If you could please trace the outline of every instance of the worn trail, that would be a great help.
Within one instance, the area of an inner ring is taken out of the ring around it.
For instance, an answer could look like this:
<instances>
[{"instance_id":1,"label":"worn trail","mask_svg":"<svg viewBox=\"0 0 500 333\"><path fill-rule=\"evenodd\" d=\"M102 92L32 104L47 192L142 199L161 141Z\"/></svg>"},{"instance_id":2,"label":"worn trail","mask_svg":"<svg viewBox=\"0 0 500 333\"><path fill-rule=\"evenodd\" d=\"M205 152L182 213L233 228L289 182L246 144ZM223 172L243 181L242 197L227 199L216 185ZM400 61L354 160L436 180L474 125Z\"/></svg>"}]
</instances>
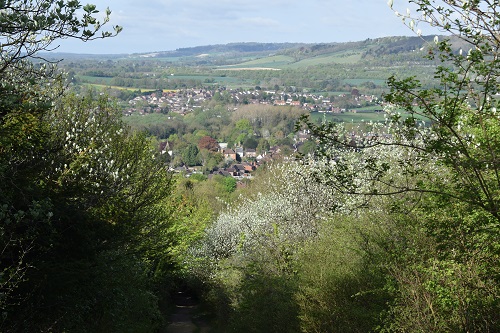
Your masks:
<instances>
[{"instance_id":1,"label":"worn trail","mask_svg":"<svg viewBox=\"0 0 500 333\"><path fill-rule=\"evenodd\" d=\"M170 317L168 326L162 331L165 333L193 333L197 332L204 333L208 333L210 328L202 322L193 322L198 304L190 295L184 292L178 292L173 299L175 303L175 310Z\"/></svg>"}]
</instances>

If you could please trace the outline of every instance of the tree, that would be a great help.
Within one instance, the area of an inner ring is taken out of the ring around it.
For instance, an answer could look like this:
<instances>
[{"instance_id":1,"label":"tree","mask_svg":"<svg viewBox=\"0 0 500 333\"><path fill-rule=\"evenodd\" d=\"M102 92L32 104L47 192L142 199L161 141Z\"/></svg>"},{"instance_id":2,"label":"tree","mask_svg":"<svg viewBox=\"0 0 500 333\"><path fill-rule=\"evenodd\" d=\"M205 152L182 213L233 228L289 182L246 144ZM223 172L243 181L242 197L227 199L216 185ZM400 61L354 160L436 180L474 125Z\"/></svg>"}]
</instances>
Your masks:
<instances>
[{"instance_id":1,"label":"tree","mask_svg":"<svg viewBox=\"0 0 500 333\"><path fill-rule=\"evenodd\" d=\"M122 324L113 320L113 316L120 315L135 317L140 309L149 308L149 317L137 322L136 330L151 330L157 321L156 297L144 272L158 265L162 259L156 247L167 247L166 240L158 231L168 221L166 207L162 202L168 197L170 177L163 163L155 158L156 146L142 134L133 134L125 130L120 120L121 115L106 96L100 96L98 100L91 94L84 97L69 94L58 100L34 123L40 129L41 137L23 139L26 149L19 143L16 150L2 152L0 179L6 180L0 188L3 258L1 271L15 274L2 276L2 291L5 295L1 305L5 315L2 325L2 331L32 331L47 328L77 331L77 327L87 321L86 328L114 325L113 330L123 330ZM111 268L130 272L126 279L120 278ZM10 278L22 279L16 285L8 284ZM141 258L146 248L148 253L148 264ZM129 302L137 303L138 308L126 308ZM22 266L9 265L9 261L22 262ZM92 295L100 294L100 301L95 301ZM106 289L120 291L115 296ZM104 310L107 316L95 316ZM94 317L93 324L88 321Z\"/></svg>"},{"instance_id":2,"label":"tree","mask_svg":"<svg viewBox=\"0 0 500 333\"><path fill-rule=\"evenodd\" d=\"M244 331L250 329L257 332L267 331L271 328L273 332L298 332L298 307L295 300L297 270L300 266L295 260L307 242L312 242L318 233L318 227L332 212L329 208L337 202L325 186L313 181L307 167L298 161L289 161L285 164L268 164L265 173L259 176L253 195L241 196L237 204L222 212L207 228L203 237L199 243L192 246L190 253L195 257L190 264L193 274L199 276L206 285L215 284L218 292L211 297L214 307L220 308L225 305L231 308L223 320L228 321L236 331ZM230 180L233 186L223 185L229 192L234 188L234 178L215 175L211 180L222 183ZM267 295L264 303L263 295Z\"/></svg>"},{"instance_id":3,"label":"tree","mask_svg":"<svg viewBox=\"0 0 500 333\"><path fill-rule=\"evenodd\" d=\"M237 183L235 178L231 177L224 177L223 183L224 189L227 191L225 192L231 193L235 191L236 189Z\"/></svg>"},{"instance_id":4,"label":"tree","mask_svg":"<svg viewBox=\"0 0 500 333\"><path fill-rule=\"evenodd\" d=\"M198 143L198 147L201 149L205 149L211 152L216 152L219 150L219 146L218 141L209 136L205 136L201 138Z\"/></svg>"},{"instance_id":5,"label":"tree","mask_svg":"<svg viewBox=\"0 0 500 333\"><path fill-rule=\"evenodd\" d=\"M308 140L298 147L300 148L298 149L300 153L306 155L312 153L314 153L315 147L316 149L316 144L315 142L311 140Z\"/></svg>"},{"instance_id":6,"label":"tree","mask_svg":"<svg viewBox=\"0 0 500 333\"><path fill-rule=\"evenodd\" d=\"M46 67L44 63L32 64L28 59L41 58L37 52L53 50L59 38L75 38L83 41L112 36L122 29L116 26L114 33L97 34L108 20L110 11L106 10L104 21L99 22L94 16L98 13L94 5L81 6L79 1L8 1L0 1L0 111L0 247L2 251L0 286L1 330L6 332L39 331L95 331L99 330L149 332L157 329L159 312L153 282L169 257L165 254L169 240L164 233L169 214L165 201L170 189L170 177L164 165L156 159L156 149L145 135L130 133L120 121L120 115L108 96L98 96L93 92L79 96L67 94L64 80L55 67ZM114 318L131 318L118 321Z\"/></svg>"},{"instance_id":7,"label":"tree","mask_svg":"<svg viewBox=\"0 0 500 333\"><path fill-rule=\"evenodd\" d=\"M270 150L270 145L268 141L264 138L261 138L259 141L257 148L256 148L258 153L261 154L265 153Z\"/></svg>"},{"instance_id":8,"label":"tree","mask_svg":"<svg viewBox=\"0 0 500 333\"><path fill-rule=\"evenodd\" d=\"M386 97L387 101L398 106L408 113L409 117L405 119L398 113L392 114L392 120L399 136L406 138L417 135L424 138L422 145L414 145L417 149L424 148L423 154L437 156L441 162L452 170L457 181L453 186L442 187L441 194L451 197L455 197L487 211L500 220L500 198L496 193L500 180L498 173L500 165L496 162L500 147L495 134L499 125L496 114L499 101L495 96L499 90L495 81L499 75L500 65L499 56L500 42L494 28L500 16L495 9L500 3L496 1L467 1L459 4L454 1L412 1L417 5L422 16L414 19L409 17L409 27L415 30L417 23L426 19L452 35L441 40L435 36L433 47L429 47L428 58L440 60L441 64L436 69L437 88L422 89L418 78L410 78L399 80L394 76L389 79L390 92ZM430 128L416 127L415 123L423 117L431 123ZM461 45L460 50L454 45ZM465 46L468 50L462 51Z\"/></svg>"},{"instance_id":9,"label":"tree","mask_svg":"<svg viewBox=\"0 0 500 333\"><path fill-rule=\"evenodd\" d=\"M71 38L85 41L114 36L123 29L117 25L113 27L114 32L103 31L98 35L103 25L109 22L111 11L107 7L103 20L99 21L95 15L99 13L95 5L89 4L82 6L78 0L63 1L39 0L35 1L2 0L0 4L2 14L0 18L0 47L2 51L0 57L0 74L12 67L25 70L28 69L18 64L21 60L34 57L39 58L38 51L50 51L58 47L54 43L63 38ZM83 10L83 14L80 18L79 10Z\"/></svg>"},{"instance_id":10,"label":"tree","mask_svg":"<svg viewBox=\"0 0 500 333\"><path fill-rule=\"evenodd\" d=\"M248 137L243 143L243 147L246 148L256 149L259 144L259 143L253 135L252 137Z\"/></svg>"},{"instance_id":11,"label":"tree","mask_svg":"<svg viewBox=\"0 0 500 333\"><path fill-rule=\"evenodd\" d=\"M185 164L189 166L193 166L200 165L201 162L199 156L199 150L196 145L189 144L182 152L182 159Z\"/></svg>"},{"instance_id":12,"label":"tree","mask_svg":"<svg viewBox=\"0 0 500 333\"><path fill-rule=\"evenodd\" d=\"M500 19L499 1L414 0L419 17L412 17L410 12L399 14L410 28L420 35L419 24L429 23L450 34L446 37L434 37L434 43L424 43L428 59L439 61L434 77L436 81L432 88L424 88L418 77L400 78L393 76L387 81L391 91L384 98L390 105L387 110L389 121L384 125L367 124L369 133L358 135L335 124L327 123L317 126L306 120L319 142L317 157L325 162L316 174L318 179L340 192L368 199L376 195L392 196L394 211L403 215L393 217L415 233L403 237L405 244L414 244L404 248L396 246L391 250L394 256L405 259L390 269L389 275L393 281L394 301L389 312L388 325L390 331L465 331L488 332L500 329L500 319L498 315L500 292L500 267L496 250L500 233L500 165L497 160L500 153L498 106L498 79L500 71L499 49L500 45L496 28ZM414 212L412 220L402 216Z\"/></svg>"},{"instance_id":13,"label":"tree","mask_svg":"<svg viewBox=\"0 0 500 333\"><path fill-rule=\"evenodd\" d=\"M368 151L381 146L398 146L412 151L411 159L420 158L428 162L437 161L451 172L453 181L445 184L437 179L432 185L420 183L407 184L387 183L386 193L412 191L434 193L463 201L486 211L494 217L500 219L500 198L495 190L500 186L499 167L497 160L500 145L495 134L498 130L497 111L499 100L495 96L499 90L496 81L500 68L499 54L500 44L496 34L492 29L499 14L492 9L499 1L470 1L459 5L454 1L409 1L418 5L423 17L417 20L424 22L428 21L450 33L451 37L440 40L436 37L434 46L428 45L428 58L440 60L442 64L437 67L435 76L437 80L436 88L423 89L417 77L399 79L393 75L388 82L391 92L384 97L393 107L389 108L390 120L388 129L373 127L377 131L387 131L393 136L389 141L385 135L367 138L353 138L335 124L326 124L318 127L308 123L322 140L323 147L336 147L333 151L350 146L356 150ZM372 163L372 171L377 174L371 181L382 181L383 175L390 175L397 167L404 175L413 172L420 175L427 170L416 170L415 164L409 165L410 158L399 166ZM466 52L452 47L459 40L471 48ZM411 19L409 26L415 28L417 19ZM353 139L358 143L352 147ZM485 5L489 11L483 10Z\"/></svg>"}]
</instances>

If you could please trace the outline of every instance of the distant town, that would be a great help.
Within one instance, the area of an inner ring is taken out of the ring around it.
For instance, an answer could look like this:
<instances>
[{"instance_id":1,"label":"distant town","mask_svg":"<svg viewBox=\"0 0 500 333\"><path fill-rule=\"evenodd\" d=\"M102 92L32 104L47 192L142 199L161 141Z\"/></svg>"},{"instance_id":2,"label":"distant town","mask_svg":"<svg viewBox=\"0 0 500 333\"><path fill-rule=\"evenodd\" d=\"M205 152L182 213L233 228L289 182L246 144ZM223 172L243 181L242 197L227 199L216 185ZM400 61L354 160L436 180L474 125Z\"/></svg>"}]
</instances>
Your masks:
<instances>
[{"instance_id":1,"label":"distant town","mask_svg":"<svg viewBox=\"0 0 500 333\"><path fill-rule=\"evenodd\" d=\"M124 116L137 115L144 115L155 113L185 115L197 109L204 109L210 100L224 101L230 111L237 110L239 105L257 104L286 107L286 106L300 108L309 112L317 112L337 114L349 112L356 113L363 108L372 107L369 112L382 112L382 106L378 104L376 96L372 95L362 95L357 89L353 89L350 94L341 94L336 96L299 92L290 92L275 90L263 90L257 87L252 90L217 88L213 89L184 89L173 91L156 91L138 96L128 101L128 106L124 111ZM228 143L219 143L218 152L223 155L226 167L220 167L210 171L209 177L214 175L231 176L239 181L252 178L252 174L260 165L271 160L289 158L290 154L296 153L299 146L309 139L309 134L305 131L301 131L294 136L293 151L284 154L280 146L270 147L268 151L258 154L255 149L239 147L228 148ZM173 172L182 173L187 177L194 173L200 173L197 166L191 167L185 165L170 168ZM173 158L175 153L172 142L165 141L160 143L160 152ZM379 106L381 109L373 109L373 106Z\"/></svg>"},{"instance_id":2,"label":"distant town","mask_svg":"<svg viewBox=\"0 0 500 333\"><path fill-rule=\"evenodd\" d=\"M242 104L260 104L282 106L290 106L299 107L312 112L342 113L347 112L357 113L359 108L376 105L377 97L373 95L363 95L357 89L353 89L350 94L341 94L337 96L325 96L321 94L290 92L272 90L261 90L258 86L255 90L231 89L220 88L216 89L184 89L176 91L154 92L135 97L134 99L129 100L129 107L124 111L125 115L130 115L136 113L142 114L151 113L166 113L171 112L179 114L185 114L190 112L197 108L202 108L206 102L214 98L223 99L235 105ZM380 107L380 113L383 107Z\"/></svg>"}]
</instances>

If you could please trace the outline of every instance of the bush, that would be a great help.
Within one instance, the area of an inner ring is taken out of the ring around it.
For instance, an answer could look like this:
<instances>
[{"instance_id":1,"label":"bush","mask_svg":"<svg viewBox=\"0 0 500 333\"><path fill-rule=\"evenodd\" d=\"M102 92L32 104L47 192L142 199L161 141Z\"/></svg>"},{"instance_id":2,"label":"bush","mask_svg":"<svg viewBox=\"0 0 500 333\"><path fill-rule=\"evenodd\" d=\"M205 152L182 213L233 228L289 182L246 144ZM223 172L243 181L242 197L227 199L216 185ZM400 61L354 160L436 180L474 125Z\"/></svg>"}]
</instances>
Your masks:
<instances>
[{"instance_id":1,"label":"bush","mask_svg":"<svg viewBox=\"0 0 500 333\"><path fill-rule=\"evenodd\" d=\"M379 315L385 308L385 304L388 299L387 293L383 289L385 282L382 267L383 261L378 254L377 236L371 221L376 216L363 212L355 217L338 217L324 225L318 238L308 243L304 248L299 259L300 267L298 271L299 279L299 288L296 296L298 305L300 309L300 324L302 332L370 332L379 324Z\"/></svg>"}]
</instances>

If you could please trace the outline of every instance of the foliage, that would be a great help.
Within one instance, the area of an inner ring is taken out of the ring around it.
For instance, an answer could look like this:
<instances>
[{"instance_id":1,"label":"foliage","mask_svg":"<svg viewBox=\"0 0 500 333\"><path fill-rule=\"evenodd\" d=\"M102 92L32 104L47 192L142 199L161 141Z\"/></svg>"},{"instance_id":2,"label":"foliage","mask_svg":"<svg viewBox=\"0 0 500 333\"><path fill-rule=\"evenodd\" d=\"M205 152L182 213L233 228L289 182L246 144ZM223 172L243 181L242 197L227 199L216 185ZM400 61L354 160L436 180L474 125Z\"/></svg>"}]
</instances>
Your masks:
<instances>
[{"instance_id":1,"label":"foliage","mask_svg":"<svg viewBox=\"0 0 500 333\"><path fill-rule=\"evenodd\" d=\"M201 161L199 155L199 150L197 146L192 144L191 144L187 146L187 148L182 151L182 161L188 166L193 166L200 165Z\"/></svg>"},{"instance_id":2,"label":"foliage","mask_svg":"<svg viewBox=\"0 0 500 333\"><path fill-rule=\"evenodd\" d=\"M288 107L282 107L262 105L250 105L241 107L233 113L232 118L235 123L235 127L234 131L238 133L245 132L246 136L242 136L242 143L244 143L246 139L253 138L255 133L260 137L266 137L265 132L275 136L277 132L282 131L285 136L294 132L294 125L299 118L299 116L305 113L303 109ZM255 148L253 142L251 147L248 148ZM231 139L233 138L234 134L232 134Z\"/></svg>"},{"instance_id":3,"label":"foliage","mask_svg":"<svg viewBox=\"0 0 500 333\"><path fill-rule=\"evenodd\" d=\"M470 47L469 51L463 52L454 48L451 39L440 40L436 36L434 46L429 48L428 58L441 62L435 71L436 87L427 88L415 77L399 79L394 76L389 79L390 93L386 95L388 119L386 124L369 124L366 131L353 132L333 123L316 124L304 119L319 141L316 157L323 163L316 173L317 179L341 192L365 198L367 204L377 195L392 195L394 219L415 233L405 235L407 247L391 246L388 251L396 260L388 266L388 276L392 282L386 286L394 298L381 330L390 332L435 331L451 332L460 331L490 332L498 330L499 288L498 257L499 216L498 187L498 124L497 110L498 40L493 28L498 23L498 1L411 1L418 6L419 19L399 13L414 31L418 22L429 22L455 35ZM410 115L404 118L399 110Z\"/></svg>"},{"instance_id":4,"label":"foliage","mask_svg":"<svg viewBox=\"0 0 500 333\"><path fill-rule=\"evenodd\" d=\"M498 320L498 304L499 286L495 277L497 273L497 257L494 253L495 241L487 238L495 236L481 232L477 227L485 222L486 214L470 208L468 204L438 200L436 197L431 197L432 202L426 202L421 211L417 210L408 217L398 217L405 227L405 243L411 242L412 246L395 246L394 251L394 261L389 267L389 275L393 281L386 288L394 296L394 300L385 320L384 331L415 331L430 330L448 332L460 331L464 328L481 332L495 331Z\"/></svg>"},{"instance_id":5,"label":"foliage","mask_svg":"<svg viewBox=\"0 0 500 333\"><path fill-rule=\"evenodd\" d=\"M217 152L219 149L219 145L217 141L209 136L205 136L201 138L198 144L198 146L200 149L204 149L208 150L212 152Z\"/></svg>"},{"instance_id":6,"label":"foliage","mask_svg":"<svg viewBox=\"0 0 500 333\"><path fill-rule=\"evenodd\" d=\"M303 143L303 144L299 146L299 153L305 155L312 153L314 153L316 146L315 142L311 140L308 140Z\"/></svg>"},{"instance_id":7,"label":"foliage","mask_svg":"<svg viewBox=\"0 0 500 333\"><path fill-rule=\"evenodd\" d=\"M369 209L357 210L364 203L355 197L345 196L315 180L315 169L309 164L289 161L285 164L273 164L265 168L241 199L232 203L229 210L221 212L212 225L207 226L204 237L190 249L192 257L187 264L193 276L198 277L209 290L205 290L205 299L218 315L219 323L229 331L247 331L263 332L273 326L273 331L308 332L340 331L361 332L372 330L379 322L379 313L385 309L390 296L383 289L385 282L385 267L392 253L391 241L397 242L402 235L389 229L394 227L382 208L386 203L377 201L378 213L370 213ZM325 168L319 162L316 168ZM380 224L374 224L373 220L379 220Z\"/></svg>"},{"instance_id":8,"label":"foliage","mask_svg":"<svg viewBox=\"0 0 500 333\"><path fill-rule=\"evenodd\" d=\"M286 58L295 59L296 69L273 72L252 71L239 73L238 77L288 93L296 90L295 85L330 90L379 89L363 77L368 59L376 62L372 80L386 75L379 69L391 63L402 65L399 76L390 77L386 123L366 123L359 127L313 122L304 117L302 122L314 133L314 140L298 148L304 159L266 167L242 193L233 178L195 176L176 178L173 197L171 179L150 138L124 128L115 104L107 96L63 94L64 84L54 70L17 61L54 41L38 29L33 44L18 45L10 54L19 57L6 59L0 86L0 148L1 292L2 331L112 331L151 332L159 329L159 303L179 277L196 285L230 332L364 332L374 330L385 332L494 332L499 330L499 250L498 103L498 1L413 1L422 17L398 14L419 35L418 25L429 22L455 35L443 40L426 37L419 41L402 38L391 44L378 39L376 47L368 41L357 43L364 51L349 54L347 45L309 45L287 52ZM147 127L151 133L175 142L178 163L203 164L206 171L221 162L210 150L215 139L267 151L271 143L290 143L295 121L304 111L247 104L229 112L227 105L235 103L228 92L221 88L210 103L183 117L164 117L163 123ZM49 3L79 31L77 38L92 39L100 25L88 16L82 21L71 21L80 5L78 1ZM129 77L119 77L124 85L143 84L156 87L163 82L142 77L130 63L105 63L109 68L93 68L94 75L114 77L119 66L128 66ZM418 65L440 62L434 74L413 76ZM155 72L155 60L138 63L143 71ZM45 17L36 18L37 25L54 18L52 8ZM399 49L415 51L410 60L397 53ZM354 71L360 87L344 80ZM96 14L94 6L82 7L85 16ZM23 18L11 10L1 20ZM428 60L416 60L425 50ZM26 31L33 31L29 15ZM81 68L88 71L92 64L87 63ZM336 95L324 94L342 102Z\"/></svg>"},{"instance_id":9,"label":"foliage","mask_svg":"<svg viewBox=\"0 0 500 333\"><path fill-rule=\"evenodd\" d=\"M261 181L266 193L256 193L231 204L231 209L220 214L212 225L209 225L199 243L191 247L192 258L189 265L192 274L214 288L210 297L211 301L222 313L220 319L227 322L228 327L237 331L245 328L250 331L263 332L272 327L276 331L298 331L297 313L298 307L294 299L297 281L294 275L295 260L302 243L316 236L319 222L325 217L334 201L328 194L309 179L306 169L301 163L290 163L286 165L277 164L270 167L267 175ZM265 299L259 295L268 295Z\"/></svg>"},{"instance_id":10,"label":"foliage","mask_svg":"<svg viewBox=\"0 0 500 333\"><path fill-rule=\"evenodd\" d=\"M265 272L261 272L258 268L253 267L247 270L237 291L239 298L236 308L229 326L228 332L279 332L288 333L299 332L298 307L294 299L294 294L296 290L296 283L295 279L284 276L271 276Z\"/></svg>"},{"instance_id":11,"label":"foliage","mask_svg":"<svg viewBox=\"0 0 500 333\"><path fill-rule=\"evenodd\" d=\"M328 208L337 203L323 192L304 185L308 183L308 175L299 163L291 163L287 166L274 166L269 171L271 175L266 191L251 199L245 200L232 210L222 213L214 224L207 229L207 234L201 248L203 254L216 260L237 255L245 257L258 257L261 252L266 254L280 266L285 265L278 269L286 269L287 253L294 248L295 244L313 236L317 232L316 223L328 212Z\"/></svg>"},{"instance_id":12,"label":"foliage","mask_svg":"<svg viewBox=\"0 0 500 333\"><path fill-rule=\"evenodd\" d=\"M187 250L202 237L204 231L212 220L214 213L214 208L210 203L207 196L198 193L198 183L206 183L207 179L204 175L194 174L187 180L182 177L176 179L176 187L173 194L174 198L170 203L171 217L172 223L168 229L168 233L171 235L172 243L168 245L169 252L180 271L176 273L185 274L184 270L186 265ZM183 279L190 279L184 275ZM215 194L211 193L212 197Z\"/></svg>"},{"instance_id":13,"label":"foliage","mask_svg":"<svg viewBox=\"0 0 500 333\"><path fill-rule=\"evenodd\" d=\"M471 1L459 6L449 1L444 8L433 1L431 3L415 1L422 15L449 32L457 35L468 44L469 50L464 54L453 49L450 40L435 40L435 50L429 53L429 57L439 59L443 65L437 67L435 76L439 88L422 90L418 81L411 77L400 81L393 77L388 81L392 92L385 98L390 102L398 105L411 114L411 118L402 121L397 114L392 117L400 136L420 135L424 138L425 149L424 154L438 155L441 163L450 168L456 178L455 186L446 186L443 191L454 197L486 210L498 219L498 200L495 188L498 188L496 156L500 145L495 141L498 124L496 112L499 101L495 97L498 90L495 79L498 75L498 42L496 34L492 32L490 27L496 26L495 20L498 14L493 9L499 4L495 1ZM421 114L432 122L432 136L421 133L412 126L412 121ZM454 14L461 14L461 19L455 18ZM440 21L436 20L441 15Z\"/></svg>"},{"instance_id":14,"label":"foliage","mask_svg":"<svg viewBox=\"0 0 500 333\"><path fill-rule=\"evenodd\" d=\"M243 147L248 149L248 148L252 149L256 149L259 143L254 137L248 137L243 143Z\"/></svg>"},{"instance_id":15,"label":"foliage","mask_svg":"<svg viewBox=\"0 0 500 333\"><path fill-rule=\"evenodd\" d=\"M14 170L4 169L3 177L19 180L14 187L7 183L2 188L3 207L3 221L8 222L14 216L20 217L11 227L9 222L3 226L5 256L11 260L21 259L21 267L4 266L5 271L13 271L22 279L10 287L12 299L17 299L17 305L5 298L3 330L9 331L45 329L50 327L75 331L97 313L110 314L95 321L96 325L118 331L131 326L124 321L117 322L113 316L125 313L127 318L143 318L134 329L148 331L159 323L159 315L152 282L148 277L148 271L153 270L165 257L160 249L170 242L161 232L170 216L161 203L169 194L169 176L162 163L156 160L154 147L144 135L127 133L119 119L119 115L104 95L96 102L92 96L80 97L69 94L49 109L38 123L44 130L43 140L29 150L17 149L9 161L19 161ZM114 269L132 272L126 280L107 271L110 264ZM141 311L148 309L150 316L139 315L130 311ZM124 297L120 299L106 290L113 290ZM130 255L132 260L121 260L124 255ZM81 290L75 290L74 285L86 286ZM29 215L23 210L32 205ZM59 304L56 310L51 304Z\"/></svg>"},{"instance_id":16,"label":"foliage","mask_svg":"<svg viewBox=\"0 0 500 333\"><path fill-rule=\"evenodd\" d=\"M214 175L211 180L212 182L217 183L220 185L224 192L229 193L233 193L236 189L237 183L235 178L229 176L215 175Z\"/></svg>"},{"instance_id":17,"label":"foliage","mask_svg":"<svg viewBox=\"0 0 500 333\"><path fill-rule=\"evenodd\" d=\"M164 207L170 191L170 177L162 162L156 158L156 149L145 135L130 133L119 119L121 115L107 96L92 93L80 96L66 92L64 78L56 68L28 62L27 58L36 58L41 50L50 51L59 38L76 38L84 41L113 35L107 32L97 36L102 24L108 22L110 11L106 10L103 23L93 17L98 13L94 5L81 6L78 1L2 1L1 6L0 28L2 52L0 63L0 181L0 239L2 251L0 286L1 290L0 307L2 312L1 331L6 332L49 331L116 331L150 332L158 328L161 321L158 305L157 284L159 280L158 267L172 259L165 250L171 241L164 231L170 220L170 212ZM115 26L115 33L122 29Z\"/></svg>"},{"instance_id":18,"label":"foliage","mask_svg":"<svg viewBox=\"0 0 500 333\"><path fill-rule=\"evenodd\" d=\"M264 138L261 138L256 148L257 152L260 154L266 153L270 149L270 145L268 141Z\"/></svg>"},{"instance_id":19,"label":"foliage","mask_svg":"<svg viewBox=\"0 0 500 333\"><path fill-rule=\"evenodd\" d=\"M39 58L38 51L50 51L57 47L54 43L63 38L71 38L85 41L114 36L123 29L118 26L113 27L115 32L103 31L98 35L103 25L109 22L111 11L107 8L102 22L95 17L98 12L95 5L89 4L82 6L80 1L50 1L46 0L32 1L5 0L0 3L1 14L0 19L0 50L2 50L0 57L0 74L12 66L24 70L23 66L18 66L20 61L34 56ZM78 12L82 10L83 16Z\"/></svg>"},{"instance_id":20,"label":"foliage","mask_svg":"<svg viewBox=\"0 0 500 333\"><path fill-rule=\"evenodd\" d=\"M338 216L321 226L318 238L308 243L301 251L298 261L298 290L296 294L297 303L300 308L299 317L302 332L371 332L379 322L379 314L386 309L386 303L389 298L387 293L383 289L385 283L384 276L383 261L386 254L381 245L381 236L387 236L384 231L387 217L386 212L377 212L361 211L350 216ZM377 220L377 224L370 222Z\"/></svg>"}]
</instances>

